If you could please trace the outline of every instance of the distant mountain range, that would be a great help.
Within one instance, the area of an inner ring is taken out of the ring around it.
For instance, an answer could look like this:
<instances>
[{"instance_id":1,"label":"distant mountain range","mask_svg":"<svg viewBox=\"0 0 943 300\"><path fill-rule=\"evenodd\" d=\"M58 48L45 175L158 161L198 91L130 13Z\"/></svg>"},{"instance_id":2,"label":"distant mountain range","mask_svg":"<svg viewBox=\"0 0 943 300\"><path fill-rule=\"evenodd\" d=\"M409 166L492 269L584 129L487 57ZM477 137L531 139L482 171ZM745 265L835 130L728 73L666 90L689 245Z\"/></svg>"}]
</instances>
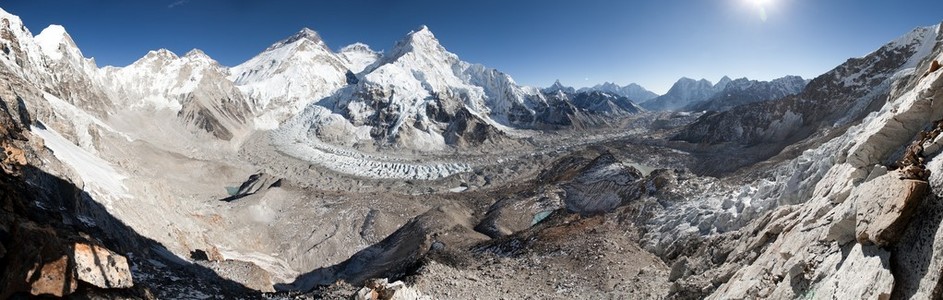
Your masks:
<instances>
[{"instance_id":1,"label":"distant mountain range","mask_svg":"<svg viewBox=\"0 0 943 300\"><path fill-rule=\"evenodd\" d=\"M678 80L665 95L658 95L633 82L624 86L609 82L579 89L565 86L557 80L554 84L541 90L545 93L554 93L560 91L571 94L582 92L601 92L625 97L647 110L656 111L702 111L706 110L723 111L740 105L769 100L773 100L799 93L809 81L797 76L787 76L769 81L759 81L742 78L733 80L725 75L716 85L705 79L697 80L684 77Z\"/></svg>"}]
</instances>

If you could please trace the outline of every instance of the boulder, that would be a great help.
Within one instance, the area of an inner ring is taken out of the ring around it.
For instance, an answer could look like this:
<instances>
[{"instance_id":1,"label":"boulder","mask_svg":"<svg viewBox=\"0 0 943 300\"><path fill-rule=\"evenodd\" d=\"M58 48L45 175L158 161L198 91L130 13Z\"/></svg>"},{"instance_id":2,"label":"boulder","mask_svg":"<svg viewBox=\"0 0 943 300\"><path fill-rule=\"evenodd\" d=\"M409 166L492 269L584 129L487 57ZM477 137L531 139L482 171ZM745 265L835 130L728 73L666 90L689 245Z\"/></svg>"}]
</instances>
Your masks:
<instances>
[{"instance_id":1,"label":"boulder","mask_svg":"<svg viewBox=\"0 0 943 300\"><path fill-rule=\"evenodd\" d=\"M425 296L417 290L407 286L402 281L398 281L390 283L385 279L376 279L370 281L354 295L353 299L360 300L424 300L431 299L431 297Z\"/></svg>"},{"instance_id":2,"label":"boulder","mask_svg":"<svg viewBox=\"0 0 943 300\"><path fill-rule=\"evenodd\" d=\"M21 292L37 296L47 296L64 297L76 292L81 281L102 289L121 288L130 288L133 284L131 272L126 258L107 249L84 241L78 236L65 235L51 227L39 225L33 222L23 222L18 224L12 236L12 244L18 246L11 249L6 259L10 262L16 262L7 265L0 282L0 300Z\"/></svg>"},{"instance_id":3,"label":"boulder","mask_svg":"<svg viewBox=\"0 0 943 300\"><path fill-rule=\"evenodd\" d=\"M30 294L36 296L50 296L61 297L74 293L78 286L73 269L69 268L69 260L67 256L63 255L59 259L46 263L41 266L37 265L35 269L29 271L26 277L30 287Z\"/></svg>"},{"instance_id":4,"label":"boulder","mask_svg":"<svg viewBox=\"0 0 943 300\"><path fill-rule=\"evenodd\" d=\"M925 180L901 179L900 172L891 172L867 182L858 187L853 196L857 209L855 230L857 242L864 244L875 244L886 247L894 244L909 223L916 208L929 191L929 185Z\"/></svg>"},{"instance_id":5,"label":"boulder","mask_svg":"<svg viewBox=\"0 0 943 300\"><path fill-rule=\"evenodd\" d=\"M923 77L925 77L934 72L940 69L941 66L938 60L933 60L930 67L929 67L928 71L923 74Z\"/></svg>"},{"instance_id":6,"label":"boulder","mask_svg":"<svg viewBox=\"0 0 943 300\"><path fill-rule=\"evenodd\" d=\"M75 243L73 255L75 266L75 270L80 280L101 288L128 288L133 286L133 282L129 266L126 258L107 249L99 246L82 243Z\"/></svg>"},{"instance_id":7,"label":"boulder","mask_svg":"<svg viewBox=\"0 0 943 300\"><path fill-rule=\"evenodd\" d=\"M251 195L270 189L270 188L281 187L283 180L266 173L258 173L250 176L245 182L241 184L237 191L233 194L226 198L222 199L222 201L232 201Z\"/></svg>"}]
</instances>

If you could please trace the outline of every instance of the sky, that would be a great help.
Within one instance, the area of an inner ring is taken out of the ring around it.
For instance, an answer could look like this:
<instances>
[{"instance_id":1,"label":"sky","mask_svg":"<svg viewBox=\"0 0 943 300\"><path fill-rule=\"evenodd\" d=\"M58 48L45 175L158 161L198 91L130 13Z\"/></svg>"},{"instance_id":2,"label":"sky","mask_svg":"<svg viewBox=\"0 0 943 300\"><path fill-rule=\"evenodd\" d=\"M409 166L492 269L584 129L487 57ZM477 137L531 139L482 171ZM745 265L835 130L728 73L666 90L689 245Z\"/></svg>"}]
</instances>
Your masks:
<instances>
[{"instance_id":1,"label":"sky","mask_svg":"<svg viewBox=\"0 0 943 300\"><path fill-rule=\"evenodd\" d=\"M943 21L943 0L881 0L585 0L573 1L551 0L478 0L474 1L410 0L253 1L191 0L107 0L85 1L39 0L8 0L0 2L0 8L19 16L35 35L51 23L63 25L86 56L95 58L99 65L126 66L154 49L165 48L181 55L196 47L225 65L234 66L252 57L274 43L306 27L317 30L327 44L335 50L355 42L364 42L376 50L390 49L395 42L420 25L428 25L442 45L465 61L484 64L511 75L521 85L548 86L558 79L565 85L578 87L589 86L608 81L620 84L637 83L661 95L680 77L705 78L714 82L724 75L766 80L794 74L812 79L852 57L863 56L916 27L934 25Z\"/></svg>"}]
</instances>

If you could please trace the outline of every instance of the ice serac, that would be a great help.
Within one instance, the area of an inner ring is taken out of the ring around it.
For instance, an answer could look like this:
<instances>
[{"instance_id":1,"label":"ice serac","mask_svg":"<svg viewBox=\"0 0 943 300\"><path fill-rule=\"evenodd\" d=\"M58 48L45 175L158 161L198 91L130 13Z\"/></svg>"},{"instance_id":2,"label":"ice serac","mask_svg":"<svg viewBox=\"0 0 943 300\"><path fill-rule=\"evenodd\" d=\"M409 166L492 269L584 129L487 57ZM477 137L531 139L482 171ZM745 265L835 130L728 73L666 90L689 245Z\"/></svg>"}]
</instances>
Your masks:
<instances>
[{"instance_id":1,"label":"ice serac","mask_svg":"<svg viewBox=\"0 0 943 300\"><path fill-rule=\"evenodd\" d=\"M238 86L247 95L251 108L257 117L255 124L257 128L272 129L290 116L298 113L308 104L325 98L347 84L348 78L349 66L355 67L364 62L362 57L355 57L348 51L346 57L360 59L355 62L351 62L335 53L329 48L315 31L305 28L290 37L275 43L251 59L230 69L228 78Z\"/></svg>"}]
</instances>

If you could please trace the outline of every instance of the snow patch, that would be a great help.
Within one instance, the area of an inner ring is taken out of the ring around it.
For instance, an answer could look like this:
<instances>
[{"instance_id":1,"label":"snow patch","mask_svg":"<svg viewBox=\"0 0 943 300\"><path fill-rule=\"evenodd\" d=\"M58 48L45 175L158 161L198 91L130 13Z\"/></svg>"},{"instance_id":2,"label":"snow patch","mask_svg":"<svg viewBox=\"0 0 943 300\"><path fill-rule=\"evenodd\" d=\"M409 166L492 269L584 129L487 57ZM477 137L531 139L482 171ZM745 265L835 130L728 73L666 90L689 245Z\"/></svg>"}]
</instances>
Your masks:
<instances>
[{"instance_id":1,"label":"snow patch","mask_svg":"<svg viewBox=\"0 0 943 300\"><path fill-rule=\"evenodd\" d=\"M80 148L55 131L47 127L31 126L31 131L43 139L46 147L53 151L54 156L72 168L85 184L83 188L98 199L109 199L115 197L129 199L133 197L124 185L123 180L127 177L116 170L106 161Z\"/></svg>"}]
</instances>

